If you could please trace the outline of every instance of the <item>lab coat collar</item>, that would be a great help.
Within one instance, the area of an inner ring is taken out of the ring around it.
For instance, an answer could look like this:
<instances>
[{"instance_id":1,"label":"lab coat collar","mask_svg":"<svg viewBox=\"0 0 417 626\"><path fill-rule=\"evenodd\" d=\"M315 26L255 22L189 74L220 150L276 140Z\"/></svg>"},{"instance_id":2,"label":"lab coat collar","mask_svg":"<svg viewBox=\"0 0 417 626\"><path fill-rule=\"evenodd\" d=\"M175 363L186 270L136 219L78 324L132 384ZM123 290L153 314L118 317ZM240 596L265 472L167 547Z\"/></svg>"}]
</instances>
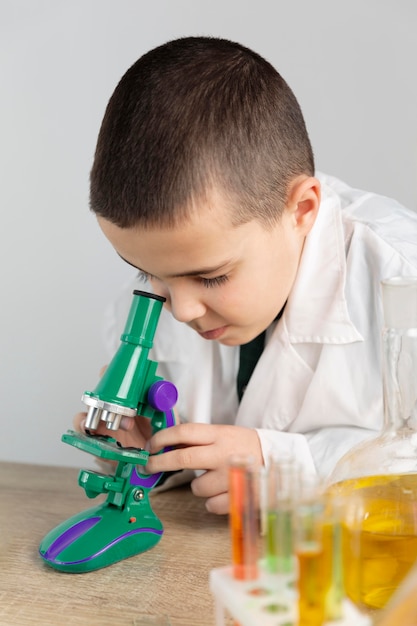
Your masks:
<instances>
[{"instance_id":1,"label":"lab coat collar","mask_svg":"<svg viewBox=\"0 0 417 626\"><path fill-rule=\"evenodd\" d=\"M342 222L342 212L339 198L326 184L322 184L322 199L315 224L306 239L296 279L285 309L282 321L291 343L302 343L307 342L344 344L363 340L362 336L355 327L350 317L345 296L346 266L345 237Z\"/></svg>"}]
</instances>

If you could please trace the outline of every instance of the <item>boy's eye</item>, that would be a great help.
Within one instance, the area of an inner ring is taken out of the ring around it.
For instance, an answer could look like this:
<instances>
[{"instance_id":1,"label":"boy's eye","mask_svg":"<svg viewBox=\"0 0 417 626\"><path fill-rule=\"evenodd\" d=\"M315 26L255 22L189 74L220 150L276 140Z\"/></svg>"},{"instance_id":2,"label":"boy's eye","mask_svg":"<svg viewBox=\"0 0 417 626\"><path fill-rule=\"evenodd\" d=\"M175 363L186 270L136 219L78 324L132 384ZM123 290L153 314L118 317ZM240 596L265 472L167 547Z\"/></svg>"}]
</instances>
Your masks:
<instances>
[{"instance_id":1,"label":"boy's eye","mask_svg":"<svg viewBox=\"0 0 417 626\"><path fill-rule=\"evenodd\" d=\"M207 288L220 286L229 280L229 277L226 275L221 275L221 276L210 278L198 277L198 280ZM148 282L154 280L156 280L154 276L142 270L138 271L138 279L144 282Z\"/></svg>"},{"instance_id":2,"label":"boy's eye","mask_svg":"<svg viewBox=\"0 0 417 626\"><path fill-rule=\"evenodd\" d=\"M219 286L223 284L229 280L229 277L226 275L222 275L217 277L211 278L202 278L200 279L204 286L208 288L210 287L214 287Z\"/></svg>"}]
</instances>

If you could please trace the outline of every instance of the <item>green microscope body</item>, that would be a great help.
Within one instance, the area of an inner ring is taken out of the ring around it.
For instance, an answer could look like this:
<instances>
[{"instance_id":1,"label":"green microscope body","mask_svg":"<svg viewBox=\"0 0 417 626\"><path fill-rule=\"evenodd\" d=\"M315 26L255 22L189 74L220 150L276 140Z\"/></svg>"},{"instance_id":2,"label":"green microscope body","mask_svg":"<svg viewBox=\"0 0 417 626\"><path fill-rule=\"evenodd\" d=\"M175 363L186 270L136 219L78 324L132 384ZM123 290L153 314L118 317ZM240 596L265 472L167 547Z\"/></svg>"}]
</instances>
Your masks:
<instances>
[{"instance_id":1,"label":"green microscope body","mask_svg":"<svg viewBox=\"0 0 417 626\"><path fill-rule=\"evenodd\" d=\"M102 568L151 548L159 541L163 533L162 523L152 510L149 499L149 491L159 483L163 474L144 475L137 469L147 463L149 453L141 448L123 448L112 435L94 435L101 421L111 433L118 430L123 416L134 418L138 415L151 419L152 433L175 424L173 409L178 397L176 386L156 375L157 363L147 358L152 345L164 298L145 292L135 290L130 310L119 348L94 391L86 391L82 398L88 409L84 434L70 430L62 436L62 441L109 462L109 467L114 467L114 473L107 475L90 470L80 470L78 482L90 499L100 494L107 494L106 500L98 505L71 517L49 532L42 541L39 548L40 555L48 565L58 570L75 573L86 572Z\"/></svg>"}]
</instances>

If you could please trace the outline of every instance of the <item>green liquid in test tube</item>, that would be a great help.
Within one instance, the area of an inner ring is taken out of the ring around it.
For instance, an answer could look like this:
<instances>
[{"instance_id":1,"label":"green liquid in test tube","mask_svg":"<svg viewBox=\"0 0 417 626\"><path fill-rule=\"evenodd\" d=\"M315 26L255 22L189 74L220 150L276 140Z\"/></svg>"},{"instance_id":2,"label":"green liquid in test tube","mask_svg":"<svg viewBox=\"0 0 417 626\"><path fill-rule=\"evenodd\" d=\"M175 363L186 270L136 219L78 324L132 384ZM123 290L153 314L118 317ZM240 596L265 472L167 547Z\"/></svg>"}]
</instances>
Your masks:
<instances>
[{"instance_id":1,"label":"green liquid in test tube","mask_svg":"<svg viewBox=\"0 0 417 626\"><path fill-rule=\"evenodd\" d=\"M278 459L272 458L269 464L266 480L266 512L265 562L266 570L272 573L292 574L294 570L293 535L293 498L296 491L297 475L297 467L291 458Z\"/></svg>"},{"instance_id":2,"label":"green liquid in test tube","mask_svg":"<svg viewBox=\"0 0 417 626\"><path fill-rule=\"evenodd\" d=\"M293 515L290 503L287 508L268 510L267 517L267 539L266 562L268 571L272 572L289 573L293 572L293 532L292 528L293 522Z\"/></svg>"}]
</instances>

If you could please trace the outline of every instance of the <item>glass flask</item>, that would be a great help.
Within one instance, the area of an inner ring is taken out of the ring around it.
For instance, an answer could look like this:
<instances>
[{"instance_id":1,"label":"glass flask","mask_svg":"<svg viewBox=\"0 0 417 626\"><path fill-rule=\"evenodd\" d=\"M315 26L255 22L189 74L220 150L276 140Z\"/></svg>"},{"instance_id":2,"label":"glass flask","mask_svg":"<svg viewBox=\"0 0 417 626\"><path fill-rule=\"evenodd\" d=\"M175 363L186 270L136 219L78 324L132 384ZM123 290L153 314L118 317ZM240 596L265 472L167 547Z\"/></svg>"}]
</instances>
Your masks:
<instances>
[{"instance_id":1,"label":"glass flask","mask_svg":"<svg viewBox=\"0 0 417 626\"><path fill-rule=\"evenodd\" d=\"M384 607L417 560L417 277L395 277L382 282L382 296L384 316L384 326L382 334L382 378L384 405L384 427L379 436L355 446L338 462L330 479L329 494L343 500L343 547L344 581L346 594L362 611L371 613Z\"/></svg>"}]
</instances>

